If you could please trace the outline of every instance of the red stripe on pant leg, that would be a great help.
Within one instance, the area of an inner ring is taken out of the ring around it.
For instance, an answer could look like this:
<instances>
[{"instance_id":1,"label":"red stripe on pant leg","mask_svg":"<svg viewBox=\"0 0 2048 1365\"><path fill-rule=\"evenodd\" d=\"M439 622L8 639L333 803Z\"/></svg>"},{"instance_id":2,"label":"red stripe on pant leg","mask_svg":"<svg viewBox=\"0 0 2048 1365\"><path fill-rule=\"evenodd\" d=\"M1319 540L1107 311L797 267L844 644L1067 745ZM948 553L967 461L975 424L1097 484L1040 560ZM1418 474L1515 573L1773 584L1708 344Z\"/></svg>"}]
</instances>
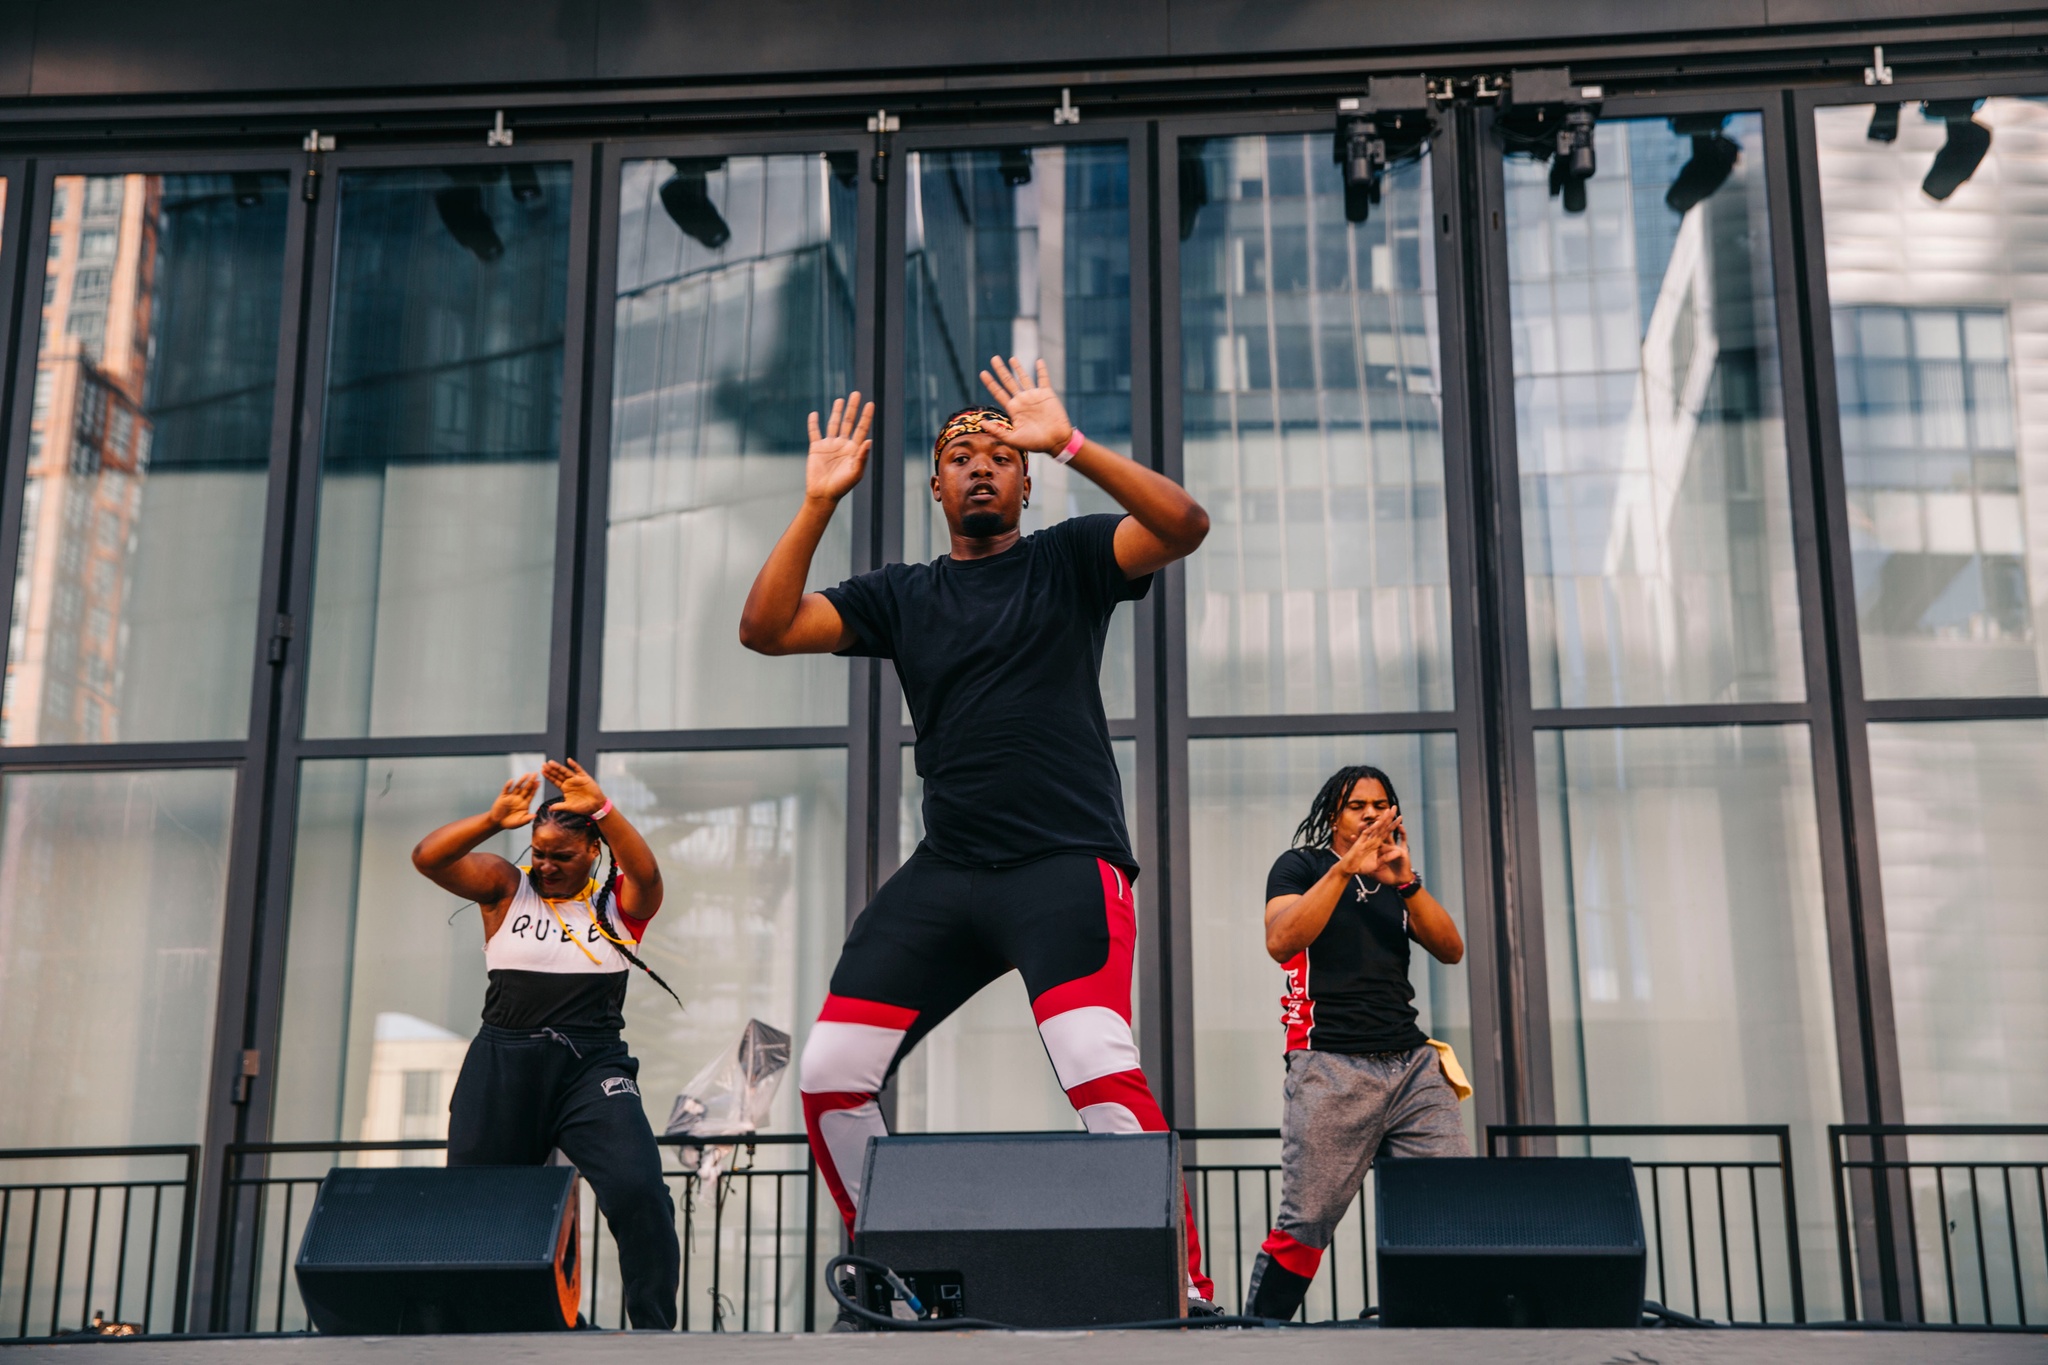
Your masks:
<instances>
[{"instance_id":1,"label":"red stripe on pant leg","mask_svg":"<svg viewBox=\"0 0 2048 1365\"><path fill-rule=\"evenodd\" d=\"M1276 1228L1269 1235L1262 1247L1273 1261L1292 1273L1306 1279L1313 1279L1319 1267L1324 1251L1303 1244L1290 1235Z\"/></svg>"},{"instance_id":2,"label":"red stripe on pant leg","mask_svg":"<svg viewBox=\"0 0 2048 1365\"><path fill-rule=\"evenodd\" d=\"M829 1191L837 1204L850 1236L854 1224L856 1209L846 1190L835 1161L819 1127L819 1120L825 1113L858 1108L873 1099L872 1095L860 1093L807 1093L801 1095L807 1133L811 1150Z\"/></svg>"},{"instance_id":3,"label":"red stripe on pant leg","mask_svg":"<svg viewBox=\"0 0 2048 1365\"><path fill-rule=\"evenodd\" d=\"M862 1024L897 1030L908 1030L917 1019L918 1010L855 998L827 995L818 1017L822 1021Z\"/></svg>"},{"instance_id":4,"label":"red stripe on pant leg","mask_svg":"<svg viewBox=\"0 0 2048 1365\"><path fill-rule=\"evenodd\" d=\"M1066 1093L1077 1112L1093 1104L1109 1103L1122 1105L1134 1115L1144 1132L1167 1132L1168 1126L1142 1071L1134 1070L1101 1077L1070 1089ZM1214 1300L1213 1281L1203 1273L1199 1233L1184 1180L1182 1190L1187 1241L1189 1276L1193 1287L1202 1298Z\"/></svg>"},{"instance_id":5,"label":"red stripe on pant leg","mask_svg":"<svg viewBox=\"0 0 2048 1365\"><path fill-rule=\"evenodd\" d=\"M1135 915L1131 884L1121 871L1104 860L1096 859L1110 944L1107 960L1102 968L1091 974L1052 987L1032 1001L1035 1020L1041 1021L1076 1008L1091 1006L1107 1007L1130 1022L1131 979L1135 939Z\"/></svg>"}]
</instances>

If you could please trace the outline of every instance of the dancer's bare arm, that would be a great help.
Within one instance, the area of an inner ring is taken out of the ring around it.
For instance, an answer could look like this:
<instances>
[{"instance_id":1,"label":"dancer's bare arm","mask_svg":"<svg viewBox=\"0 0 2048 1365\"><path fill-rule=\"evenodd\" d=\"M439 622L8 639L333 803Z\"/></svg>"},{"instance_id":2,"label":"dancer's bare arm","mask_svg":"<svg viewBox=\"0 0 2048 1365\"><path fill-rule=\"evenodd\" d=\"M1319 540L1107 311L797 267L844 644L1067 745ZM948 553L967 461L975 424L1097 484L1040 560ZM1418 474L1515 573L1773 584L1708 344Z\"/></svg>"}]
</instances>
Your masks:
<instances>
[{"instance_id":1,"label":"dancer's bare arm","mask_svg":"<svg viewBox=\"0 0 2048 1365\"><path fill-rule=\"evenodd\" d=\"M414 848L411 860L418 871L441 888L490 909L509 899L516 889L520 872L513 864L495 853L478 851L476 846L503 830L524 826L532 821L531 801L539 788L540 778L537 772L507 781L489 811L446 824L425 836Z\"/></svg>"},{"instance_id":2,"label":"dancer's bare arm","mask_svg":"<svg viewBox=\"0 0 2048 1365\"><path fill-rule=\"evenodd\" d=\"M1141 578L1191 554L1204 541L1210 525L1208 514L1179 484L1085 437L1069 465L1102 487L1130 514L1117 528L1114 545L1118 564L1129 578ZM1049 370L1043 359L1036 362L1036 381L1020 361L996 356L980 379L1008 413L1012 442L1021 449L1051 453L1065 450L1075 427L1051 386Z\"/></svg>"},{"instance_id":3,"label":"dancer's bare arm","mask_svg":"<svg viewBox=\"0 0 2048 1365\"><path fill-rule=\"evenodd\" d=\"M862 406L859 391L833 404L829 422L821 432L818 412L810 413L805 501L758 573L743 609L738 635L745 648L767 655L834 652L852 645L854 637L831 602L819 593L804 593L812 558L840 500L856 486L863 474L871 446L872 402Z\"/></svg>"}]
</instances>

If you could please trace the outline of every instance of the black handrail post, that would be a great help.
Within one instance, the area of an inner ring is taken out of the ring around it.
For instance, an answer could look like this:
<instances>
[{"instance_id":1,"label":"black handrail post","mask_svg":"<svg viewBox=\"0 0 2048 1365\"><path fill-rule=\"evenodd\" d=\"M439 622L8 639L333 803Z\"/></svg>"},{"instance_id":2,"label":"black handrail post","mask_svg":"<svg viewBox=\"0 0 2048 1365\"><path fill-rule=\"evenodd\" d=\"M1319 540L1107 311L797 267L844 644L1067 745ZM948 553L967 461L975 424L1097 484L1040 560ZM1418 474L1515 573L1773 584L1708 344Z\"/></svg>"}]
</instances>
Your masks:
<instances>
[{"instance_id":1,"label":"black handrail post","mask_svg":"<svg viewBox=\"0 0 2048 1365\"><path fill-rule=\"evenodd\" d=\"M1779 1125L1777 1129L1786 1231L1789 1276L1795 1323L1803 1324L1806 1320L1802 1262L1789 1125Z\"/></svg>"},{"instance_id":2,"label":"black handrail post","mask_svg":"<svg viewBox=\"0 0 2048 1365\"><path fill-rule=\"evenodd\" d=\"M1844 1166L1842 1144L1847 1140L1842 1125L1828 1125L1828 1136L1839 1260L1845 1320L1858 1320L1857 1299L1845 1188L1847 1176Z\"/></svg>"},{"instance_id":3,"label":"black handrail post","mask_svg":"<svg viewBox=\"0 0 2048 1365\"><path fill-rule=\"evenodd\" d=\"M201 1149L197 1144L185 1147L185 1185L180 1223L179 1251L172 1328L173 1334L183 1334L185 1330L190 1291L190 1280L196 1218ZM154 1255L152 1251L150 1274L154 1280Z\"/></svg>"},{"instance_id":4,"label":"black handrail post","mask_svg":"<svg viewBox=\"0 0 2048 1365\"><path fill-rule=\"evenodd\" d=\"M814 1153L807 1148L804 1277L804 1310L806 1331L816 1332L817 1251L816 1246L817 1224L817 1167Z\"/></svg>"}]
</instances>

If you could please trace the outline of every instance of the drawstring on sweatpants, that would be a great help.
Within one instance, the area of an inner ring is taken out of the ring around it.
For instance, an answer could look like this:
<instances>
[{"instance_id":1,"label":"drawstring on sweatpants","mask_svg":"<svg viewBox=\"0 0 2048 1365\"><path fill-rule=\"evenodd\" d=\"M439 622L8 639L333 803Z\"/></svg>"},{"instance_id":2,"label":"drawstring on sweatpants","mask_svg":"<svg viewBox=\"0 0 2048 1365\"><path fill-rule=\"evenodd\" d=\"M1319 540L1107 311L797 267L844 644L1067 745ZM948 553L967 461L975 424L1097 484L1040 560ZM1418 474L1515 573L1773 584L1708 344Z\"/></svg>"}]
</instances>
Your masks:
<instances>
[{"instance_id":1,"label":"drawstring on sweatpants","mask_svg":"<svg viewBox=\"0 0 2048 1365\"><path fill-rule=\"evenodd\" d=\"M565 1035L550 1026L531 1036L537 1038L546 1037L568 1048L581 1061L581 1053L572 1040Z\"/></svg>"}]
</instances>

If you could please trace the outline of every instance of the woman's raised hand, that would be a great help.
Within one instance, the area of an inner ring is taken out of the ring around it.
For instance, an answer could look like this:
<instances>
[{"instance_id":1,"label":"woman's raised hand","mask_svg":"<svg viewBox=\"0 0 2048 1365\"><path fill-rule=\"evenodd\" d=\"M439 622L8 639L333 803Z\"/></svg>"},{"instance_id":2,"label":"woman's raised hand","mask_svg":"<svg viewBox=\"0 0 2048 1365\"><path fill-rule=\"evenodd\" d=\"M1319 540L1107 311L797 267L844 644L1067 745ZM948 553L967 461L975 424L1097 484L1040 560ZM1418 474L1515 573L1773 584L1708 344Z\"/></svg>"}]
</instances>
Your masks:
<instances>
[{"instance_id":1,"label":"woman's raised hand","mask_svg":"<svg viewBox=\"0 0 2048 1365\"><path fill-rule=\"evenodd\" d=\"M810 442L806 470L806 496L810 499L835 503L854 488L862 476L871 446L869 435L875 406L871 402L863 406L860 393L856 390L845 399L836 401L822 433L817 411L810 412L808 423Z\"/></svg>"},{"instance_id":2,"label":"woman's raised hand","mask_svg":"<svg viewBox=\"0 0 2048 1365\"><path fill-rule=\"evenodd\" d=\"M502 829L513 829L530 823L533 819L532 801L539 789L540 775L536 773L514 778L506 783L494 801L487 815Z\"/></svg>"},{"instance_id":3,"label":"woman's raised hand","mask_svg":"<svg viewBox=\"0 0 2048 1365\"><path fill-rule=\"evenodd\" d=\"M1011 443L1020 450L1050 453L1063 450L1073 436L1074 426L1064 406L1050 385L1050 371L1044 359L1036 362L1036 384L1031 383L1032 372L1014 357L1006 364L1001 356L993 356L990 363L994 373L984 369L979 376L987 389L1008 413Z\"/></svg>"},{"instance_id":4,"label":"woman's raised hand","mask_svg":"<svg viewBox=\"0 0 2048 1365\"><path fill-rule=\"evenodd\" d=\"M607 799L596 781L571 757L559 762L549 760L542 766L541 775L562 792L560 806L583 815L592 815L603 808Z\"/></svg>"}]
</instances>

